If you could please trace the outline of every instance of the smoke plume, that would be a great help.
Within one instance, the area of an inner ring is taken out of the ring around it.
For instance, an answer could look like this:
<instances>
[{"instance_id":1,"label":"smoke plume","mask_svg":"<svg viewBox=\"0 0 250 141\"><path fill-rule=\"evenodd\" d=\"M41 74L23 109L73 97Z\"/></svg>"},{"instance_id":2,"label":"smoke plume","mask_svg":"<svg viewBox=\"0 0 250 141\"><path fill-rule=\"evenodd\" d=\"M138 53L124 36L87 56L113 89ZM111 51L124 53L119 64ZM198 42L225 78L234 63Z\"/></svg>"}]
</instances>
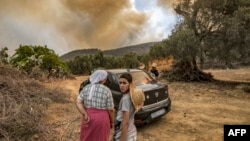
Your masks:
<instances>
[{"instance_id":1,"label":"smoke plume","mask_svg":"<svg viewBox=\"0 0 250 141\"><path fill-rule=\"evenodd\" d=\"M136 11L132 7L131 1L127 0L93 0L89 1L85 0L43 0L39 1L35 0L0 0L0 48L6 46L10 49L18 48L19 44L30 45L45 45L55 50L57 54L62 54L75 49L98 48L102 50L112 49L135 43L145 32L145 25L149 19L149 16L145 13ZM166 0L161 0L158 2L166 2Z\"/></svg>"}]
</instances>

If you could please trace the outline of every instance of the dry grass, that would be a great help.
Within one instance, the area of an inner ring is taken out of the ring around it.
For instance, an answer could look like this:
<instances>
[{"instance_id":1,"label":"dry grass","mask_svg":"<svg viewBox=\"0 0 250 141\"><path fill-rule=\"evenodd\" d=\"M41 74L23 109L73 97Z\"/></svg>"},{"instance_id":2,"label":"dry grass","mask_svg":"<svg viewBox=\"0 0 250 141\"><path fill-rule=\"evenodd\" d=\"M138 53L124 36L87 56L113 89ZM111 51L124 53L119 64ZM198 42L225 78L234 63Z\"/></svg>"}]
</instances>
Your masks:
<instances>
[{"instance_id":1,"label":"dry grass","mask_svg":"<svg viewBox=\"0 0 250 141\"><path fill-rule=\"evenodd\" d=\"M79 140L79 133L81 117L76 108L74 103L80 83L86 78L81 76L75 80L66 80L53 82L49 82L42 83L34 79L30 79L27 75L8 66L0 66L0 141L10 141L14 140L23 141L56 141L60 140L71 141ZM244 93L241 88L238 82L222 83L224 82L210 83L182 83L178 82L170 83L168 81L173 104L173 109L170 114L155 123L138 130L138 140L186 140L194 137L198 140L214 140L221 137L214 133L222 130L219 127L220 123L237 122L238 117L240 122L249 123L249 110L246 108L249 103L249 93ZM244 80L249 80L249 69L245 70L228 70L223 72L215 70L206 70L206 72L210 72L218 79L224 80L226 78L227 81L238 79L241 82L240 78L244 78ZM215 130L208 130L204 127L210 127ZM187 114L188 118L183 116L184 113ZM158 63L159 67L165 65ZM225 108L230 108L227 113ZM156 136L158 133L160 137ZM204 130L200 125L201 124Z\"/></svg>"},{"instance_id":2,"label":"dry grass","mask_svg":"<svg viewBox=\"0 0 250 141\"><path fill-rule=\"evenodd\" d=\"M41 120L44 115L44 112L47 108L49 104L53 102L58 103L67 102L68 98L63 92L59 92L59 90L47 89L38 81L34 79L30 79L27 75L9 66L0 66L0 140L31 140L35 138L41 134L46 135L50 129L46 124ZM38 140L46 140L41 138Z\"/></svg>"}]
</instances>

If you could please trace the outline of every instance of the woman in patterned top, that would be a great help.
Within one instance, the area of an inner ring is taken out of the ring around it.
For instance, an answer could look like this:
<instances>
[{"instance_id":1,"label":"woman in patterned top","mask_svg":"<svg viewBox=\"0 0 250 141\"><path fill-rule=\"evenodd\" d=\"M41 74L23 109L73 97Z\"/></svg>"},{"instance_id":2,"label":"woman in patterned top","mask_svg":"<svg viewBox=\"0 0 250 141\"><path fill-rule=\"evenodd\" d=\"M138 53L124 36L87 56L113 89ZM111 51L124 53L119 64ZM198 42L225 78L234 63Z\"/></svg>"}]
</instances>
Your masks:
<instances>
[{"instance_id":1,"label":"woman in patterned top","mask_svg":"<svg viewBox=\"0 0 250 141\"><path fill-rule=\"evenodd\" d=\"M112 95L110 89L103 85L106 82L107 78L107 72L103 70L96 70L90 77L90 84L86 85L81 91L77 99L76 105L78 110L82 115L83 116L82 120L80 136L80 141L109 141L110 129L111 129L114 122L114 107Z\"/></svg>"}]
</instances>

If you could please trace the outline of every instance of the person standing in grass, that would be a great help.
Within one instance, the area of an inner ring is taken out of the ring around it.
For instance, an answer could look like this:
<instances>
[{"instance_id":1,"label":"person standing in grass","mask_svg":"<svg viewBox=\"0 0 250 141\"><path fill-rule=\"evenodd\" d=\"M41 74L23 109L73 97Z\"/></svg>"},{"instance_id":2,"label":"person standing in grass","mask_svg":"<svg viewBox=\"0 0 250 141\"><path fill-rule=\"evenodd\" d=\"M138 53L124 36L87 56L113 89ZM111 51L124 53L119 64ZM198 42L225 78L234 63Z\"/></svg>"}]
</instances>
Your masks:
<instances>
[{"instance_id":1,"label":"person standing in grass","mask_svg":"<svg viewBox=\"0 0 250 141\"><path fill-rule=\"evenodd\" d=\"M89 81L90 79L90 84L86 85L81 91L78 97L77 96L76 105L78 110L82 115L82 121L80 135L80 141L109 141L109 137L111 128L113 127L114 121L114 105L112 95L110 89L104 85L107 79L107 72L103 70L97 70L90 76Z\"/></svg>"}]
</instances>

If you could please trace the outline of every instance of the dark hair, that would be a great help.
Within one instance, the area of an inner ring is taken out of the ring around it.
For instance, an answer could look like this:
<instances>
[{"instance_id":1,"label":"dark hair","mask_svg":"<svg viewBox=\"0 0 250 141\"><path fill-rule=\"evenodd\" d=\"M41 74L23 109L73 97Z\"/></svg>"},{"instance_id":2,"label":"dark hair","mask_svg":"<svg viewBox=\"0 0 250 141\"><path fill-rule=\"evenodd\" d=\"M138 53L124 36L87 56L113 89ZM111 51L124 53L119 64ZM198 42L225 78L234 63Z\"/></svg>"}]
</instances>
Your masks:
<instances>
[{"instance_id":1,"label":"dark hair","mask_svg":"<svg viewBox=\"0 0 250 141\"><path fill-rule=\"evenodd\" d=\"M124 73L120 75L120 78L124 78L125 79L130 83L132 82L132 75L129 73Z\"/></svg>"}]
</instances>

